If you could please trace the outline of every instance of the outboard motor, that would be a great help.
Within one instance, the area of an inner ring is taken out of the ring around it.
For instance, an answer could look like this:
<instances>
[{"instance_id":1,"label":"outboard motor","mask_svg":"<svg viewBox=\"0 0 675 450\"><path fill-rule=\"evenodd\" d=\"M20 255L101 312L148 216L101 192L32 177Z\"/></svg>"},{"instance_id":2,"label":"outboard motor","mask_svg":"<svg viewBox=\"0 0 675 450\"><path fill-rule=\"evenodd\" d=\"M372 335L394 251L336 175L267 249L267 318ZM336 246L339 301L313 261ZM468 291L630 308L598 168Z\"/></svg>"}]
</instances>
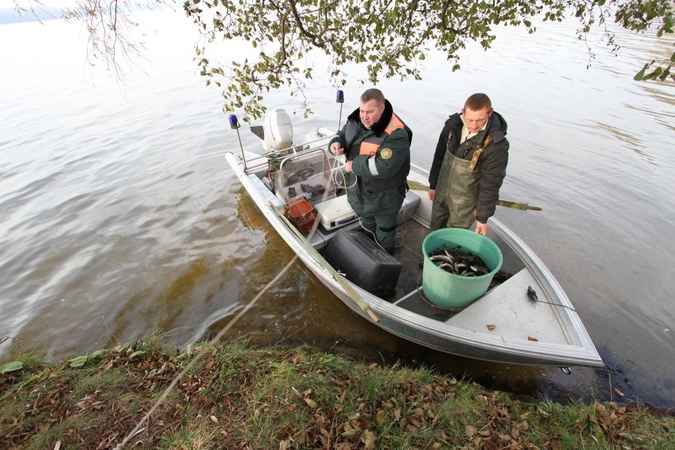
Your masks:
<instances>
[{"instance_id":1,"label":"outboard motor","mask_svg":"<svg viewBox=\"0 0 675 450\"><path fill-rule=\"evenodd\" d=\"M293 130L290 117L286 111L282 108L276 108L265 114L263 129L263 147L268 151L278 151L293 146Z\"/></svg>"}]
</instances>

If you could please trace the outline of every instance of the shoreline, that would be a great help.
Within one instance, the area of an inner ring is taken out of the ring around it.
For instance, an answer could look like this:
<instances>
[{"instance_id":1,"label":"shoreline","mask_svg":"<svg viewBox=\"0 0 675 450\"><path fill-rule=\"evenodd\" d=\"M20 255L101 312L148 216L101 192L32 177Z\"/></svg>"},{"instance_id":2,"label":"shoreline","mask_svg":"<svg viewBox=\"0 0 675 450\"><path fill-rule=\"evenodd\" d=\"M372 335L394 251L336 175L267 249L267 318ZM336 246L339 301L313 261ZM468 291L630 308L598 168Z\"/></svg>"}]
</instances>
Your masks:
<instances>
[{"instance_id":1,"label":"shoreline","mask_svg":"<svg viewBox=\"0 0 675 450\"><path fill-rule=\"evenodd\" d=\"M28 354L0 365L0 399L4 406L0 415L0 448L220 448L237 449L278 448L395 449L399 448L548 449L573 448L670 448L675 439L675 418L671 410L658 410L642 403L622 404L614 402L572 403L568 405L519 397L500 391L491 391L471 381L460 380L428 370L360 363L352 359L309 348L248 348L240 344L194 344L180 352L163 352L157 337L98 351L53 365L43 363Z\"/></svg>"}]
</instances>

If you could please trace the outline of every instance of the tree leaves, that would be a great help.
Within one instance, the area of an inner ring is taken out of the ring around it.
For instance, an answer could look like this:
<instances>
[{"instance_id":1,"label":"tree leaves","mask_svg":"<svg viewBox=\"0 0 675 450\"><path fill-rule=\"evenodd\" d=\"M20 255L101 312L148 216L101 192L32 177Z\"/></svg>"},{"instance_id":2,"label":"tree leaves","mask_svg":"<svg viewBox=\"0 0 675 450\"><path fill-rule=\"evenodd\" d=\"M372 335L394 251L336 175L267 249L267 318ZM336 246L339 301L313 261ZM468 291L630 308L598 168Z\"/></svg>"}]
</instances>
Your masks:
<instances>
[{"instance_id":1,"label":"tree leaves","mask_svg":"<svg viewBox=\"0 0 675 450\"><path fill-rule=\"evenodd\" d=\"M643 32L656 25L658 37L672 34L675 23L672 2L667 0L506 0L497 2L440 0L411 1L407 0L282 0L271 2L267 0L208 1L200 0L184 0L183 9L203 35L196 48L196 64L207 85L223 86L224 109L228 111L243 109L245 122L258 118L267 110L260 103L265 93L285 87L291 87L291 95L304 96L304 82L312 78L311 52L318 50L329 57L327 72L336 89L345 84L347 77L342 69L349 64L365 65L366 75L356 82L376 84L382 78L421 79L421 63L432 48L445 53L453 71L459 70L459 55L469 42L477 42L487 50L496 38L494 31L495 25L525 26L531 34L535 29L531 22L535 16L547 21L562 21L571 11L580 22L577 33L582 40L594 25L602 27L608 44L615 52L619 48L605 24L612 19L623 27L636 32ZM121 52L123 56L138 53L143 44L137 45L131 32L137 25L125 11L134 10L136 0L77 0L77 5L65 13L66 18L85 21L89 34L92 59L102 58L118 73L116 55ZM236 40L238 45L249 45L251 49L244 61L234 59L219 64L206 55L209 44L217 40ZM635 76L635 80L665 80L670 74L670 63L675 62L675 52L669 60L652 62ZM312 113L305 101L304 116ZM157 0L158 6L165 0Z\"/></svg>"},{"instance_id":2,"label":"tree leaves","mask_svg":"<svg viewBox=\"0 0 675 450\"><path fill-rule=\"evenodd\" d=\"M673 3L668 0L649 0L643 2L631 1L619 4L615 16L615 21L627 29L642 33L654 25L657 26L656 36L661 38L665 35L672 35L675 22ZM647 64L634 76L634 80L638 81L657 80L664 81L669 77L675 81L675 77L669 72L675 60L675 52L673 52L669 59L654 60ZM650 73L646 72L651 69Z\"/></svg>"},{"instance_id":3,"label":"tree leaves","mask_svg":"<svg viewBox=\"0 0 675 450\"><path fill-rule=\"evenodd\" d=\"M302 94L304 80L312 79L312 68L305 59L311 51L318 49L330 57L328 72L341 75L329 77L336 88L346 83L341 67L351 63L364 64L367 75L356 82L376 84L382 78L421 79L420 61L424 60L432 47L442 51L454 62L453 71L458 69L459 52L471 40L488 49L495 38L492 27L505 21L512 25L531 26L530 18L541 12L547 4L550 17L558 17L563 5L556 1L536 2L456 2L445 0L429 0L425 2L412 2L400 0L347 0L337 3L318 0L294 0L272 3L261 0L251 0L228 4L228 8L213 6L208 14L203 3L187 0L183 9L210 38L220 37L226 39L242 37L255 49L259 50L258 57L238 67L232 62L220 72L215 72L203 55L207 47L200 47L198 65L203 76L220 75L227 87L223 92L226 110L244 108L245 120L259 118L266 110L257 104L258 95L289 85L295 94Z\"/></svg>"},{"instance_id":4,"label":"tree leaves","mask_svg":"<svg viewBox=\"0 0 675 450\"><path fill-rule=\"evenodd\" d=\"M236 70L219 72L234 89L224 90L225 110L244 108L245 120L258 118L266 110L257 104L259 94L285 86L293 88L293 96L303 92L303 80L311 79L311 66L295 71L313 49L320 49L331 57L327 72L341 76L329 76L336 89L347 82L340 69L350 63L365 64L367 76L356 82L376 84L382 78L421 79L420 61L424 60L432 47L445 53L454 71L459 70L459 52L472 40L487 50L496 38L493 31L495 25L506 23L512 26L524 25L531 32L535 32L531 18L543 14L544 20L561 21L566 10L573 10L580 21L579 36L589 31L592 24L603 24L615 10L615 20L628 29L643 32L658 18L664 19L658 33L672 33L673 22L668 0L634 1L605 0L564 2L559 0L490 2L435 0L416 2L400 0L346 0L336 3L319 0L290 0L274 3L258 0L250 0L230 4L227 10L218 10L225 20L209 23L207 13L196 8L197 2L189 0L185 3L185 11L209 33L227 38L240 36L251 42L252 48L273 49L270 58L261 50L258 60ZM662 79L667 70L663 68L635 79ZM611 34L606 32L608 43L618 50Z\"/></svg>"},{"instance_id":5,"label":"tree leaves","mask_svg":"<svg viewBox=\"0 0 675 450\"><path fill-rule=\"evenodd\" d=\"M673 66L673 62L672 62L675 58L675 53L671 57L671 61L666 68L666 66L657 65L651 72L647 73L646 74L647 70L653 67L655 63L655 61L645 64L641 70L634 76L634 80L639 81L657 80L664 81L669 77L675 82L675 75L671 74L671 69Z\"/></svg>"},{"instance_id":6,"label":"tree leaves","mask_svg":"<svg viewBox=\"0 0 675 450\"><path fill-rule=\"evenodd\" d=\"M8 373L10 372L17 371L23 368L23 362L21 361L13 361L0 366L0 374Z\"/></svg>"}]
</instances>

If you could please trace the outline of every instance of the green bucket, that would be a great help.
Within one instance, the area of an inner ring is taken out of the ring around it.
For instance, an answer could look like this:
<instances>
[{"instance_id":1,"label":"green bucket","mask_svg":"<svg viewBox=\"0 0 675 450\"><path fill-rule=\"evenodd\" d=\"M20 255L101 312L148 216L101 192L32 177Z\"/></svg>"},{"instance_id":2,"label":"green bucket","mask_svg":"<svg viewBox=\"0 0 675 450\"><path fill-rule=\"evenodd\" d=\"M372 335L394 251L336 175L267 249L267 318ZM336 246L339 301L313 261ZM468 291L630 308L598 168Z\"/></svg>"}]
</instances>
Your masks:
<instances>
[{"instance_id":1,"label":"green bucket","mask_svg":"<svg viewBox=\"0 0 675 450\"><path fill-rule=\"evenodd\" d=\"M471 230L460 228L444 228L432 232L423 240L422 249L424 257L423 278L423 291L427 298L433 303L439 306L449 308L459 308L466 307L483 295L487 290L492 279L503 263L503 256L498 246L489 238ZM439 248L444 244L449 248L461 246L461 251L470 252L480 257L485 263L490 272L484 275L473 277L467 277L450 273L440 268L429 259L429 253Z\"/></svg>"}]
</instances>

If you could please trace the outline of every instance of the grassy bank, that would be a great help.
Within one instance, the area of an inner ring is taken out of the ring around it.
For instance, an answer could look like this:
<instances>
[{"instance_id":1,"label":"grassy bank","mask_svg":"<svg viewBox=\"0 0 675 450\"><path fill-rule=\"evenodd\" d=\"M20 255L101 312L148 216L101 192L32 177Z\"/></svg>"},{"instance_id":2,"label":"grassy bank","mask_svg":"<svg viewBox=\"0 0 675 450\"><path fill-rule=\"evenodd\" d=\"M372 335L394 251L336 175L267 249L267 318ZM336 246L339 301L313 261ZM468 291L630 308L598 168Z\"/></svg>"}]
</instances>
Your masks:
<instances>
[{"instance_id":1,"label":"grassy bank","mask_svg":"<svg viewBox=\"0 0 675 450\"><path fill-rule=\"evenodd\" d=\"M60 365L43 365L25 355L0 368L0 449L72 449L83 448L176 449L285 449L308 448L347 449L578 449L675 449L675 418L640 407L606 403L562 405L550 402L523 402L501 392L489 391L475 384L421 370L360 364L345 358L308 349L249 349L240 345L196 346L181 353L166 354L153 338L72 359Z\"/></svg>"}]
</instances>

